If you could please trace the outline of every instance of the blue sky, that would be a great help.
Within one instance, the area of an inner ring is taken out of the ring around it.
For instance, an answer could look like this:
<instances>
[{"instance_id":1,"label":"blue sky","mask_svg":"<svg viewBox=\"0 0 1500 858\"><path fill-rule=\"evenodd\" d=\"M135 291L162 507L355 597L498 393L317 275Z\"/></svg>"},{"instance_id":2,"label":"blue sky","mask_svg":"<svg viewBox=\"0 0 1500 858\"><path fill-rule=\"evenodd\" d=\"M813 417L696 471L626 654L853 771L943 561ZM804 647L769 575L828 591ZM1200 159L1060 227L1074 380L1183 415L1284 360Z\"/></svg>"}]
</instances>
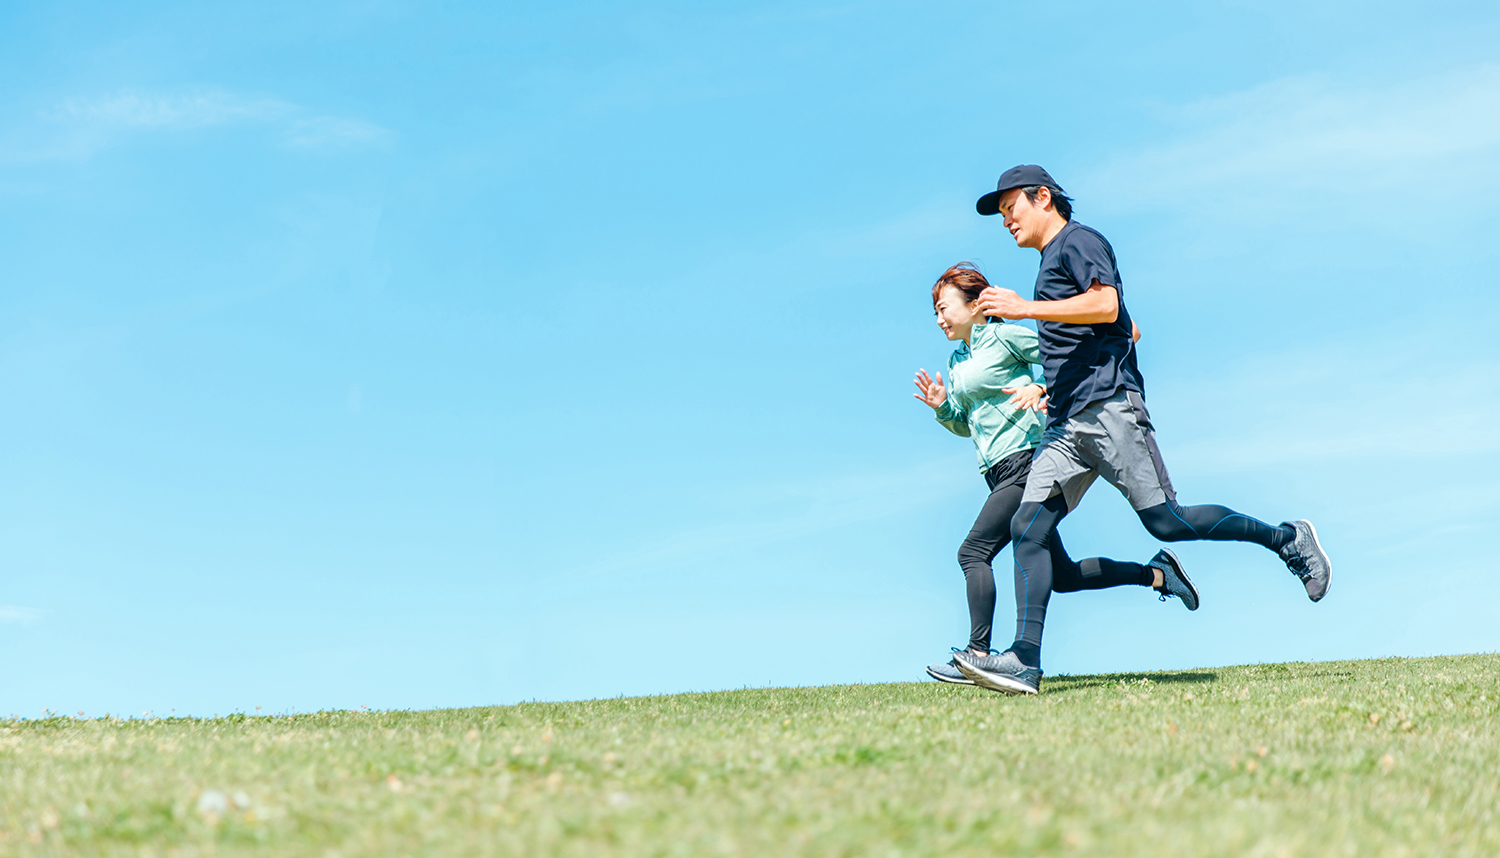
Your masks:
<instances>
[{"instance_id":1,"label":"blue sky","mask_svg":"<svg viewBox=\"0 0 1500 858\"><path fill-rule=\"evenodd\" d=\"M1184 502L1222 502L1267 519L1312 518L1338 565L1331 597L1313 606L1276 559L1251 546L1191 543L1178 549L1204 595L1196 615L1135 589L1054 598L1046 642L1048 672L1134 671L1266 661L1490 651L1500 648L1500 582L1489 538L1500 524L1500 360L1492 349L1500 316L1500 10L1483 3L1196 3L1152 4L883 3L551 4L538 10L455 3L15 3L0 6L0 561L0 713L190 713L452 706L754 686L914 680L968 631L955 550L984 496L969 442L947 435L909 395L912 371L946 360L926 290L946 265L971 258L997 282L1028 292L1037 262L972 204L1013 163L1044 163L1118 251L1162 449ZM1144 560L1157 548L1115 492L1100 484L1063 527L1073 551Z\"/></svg>"}]
</instances>

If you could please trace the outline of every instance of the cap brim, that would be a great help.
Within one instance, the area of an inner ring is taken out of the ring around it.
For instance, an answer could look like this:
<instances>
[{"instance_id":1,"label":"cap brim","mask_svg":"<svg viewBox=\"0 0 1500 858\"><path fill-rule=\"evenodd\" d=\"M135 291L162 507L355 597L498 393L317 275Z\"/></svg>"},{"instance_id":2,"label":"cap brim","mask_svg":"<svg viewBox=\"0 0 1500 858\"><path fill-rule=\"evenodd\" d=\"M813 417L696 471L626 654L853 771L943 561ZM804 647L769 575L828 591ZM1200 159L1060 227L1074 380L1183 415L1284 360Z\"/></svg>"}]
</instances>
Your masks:
<instances>
[{"instance_id":1,"label":"cap brim","mask_svg":"<svg viewBox=\"0 0 1500 858\"><path fill-rule=\"evenodd\" d=\"M981 215L994 215L999 213L999 204L1003 191L996 191L985 194L976 203L976 210Z\"/></svg>"}]
</instances>

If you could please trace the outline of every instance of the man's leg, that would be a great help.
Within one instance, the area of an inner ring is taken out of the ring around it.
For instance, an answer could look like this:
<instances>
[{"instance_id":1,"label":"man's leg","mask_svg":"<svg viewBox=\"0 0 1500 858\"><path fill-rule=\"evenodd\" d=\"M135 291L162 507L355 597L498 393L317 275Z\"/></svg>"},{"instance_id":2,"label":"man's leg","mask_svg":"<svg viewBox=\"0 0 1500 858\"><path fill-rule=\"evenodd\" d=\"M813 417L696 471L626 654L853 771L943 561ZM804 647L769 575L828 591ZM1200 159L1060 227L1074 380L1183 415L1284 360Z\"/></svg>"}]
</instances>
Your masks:
<instances>
[{"instance_id":1,"label":"man's leg","mask_svg":"<svg viewBox=\"0 0 1500 858\"><path fill-rule=\"evenodd\" d=\"M1020 502L1029 470L1032 451L1027 449L995 464L985 475L990 492L973 526L958 551L958 561L965 575L967 601L971 620L971 633L967 651L983 655L989 652L996 597L996 591L992 567L993 558L1010 542L1010 522ZM927 674L940 681L974 683L962 674L954 659L945 664L928 665Z\"/></svg>"},{"instance_id":2,"label":"man's leg","mask_svg":"<svg viewBox=\"0 0 1500 858\"><path fill-rule=\"evenodd\" d=\"M995 557L1012 539L1012 521L1020 508L1024 482L998 486L988 497L969 534L959 549L958 559L965 576L971 623L970 650L983 654L989 650L996 599L996 590L992 564ZM1017 607L1041 604L1035 613L1044 616L1049 588L1041 583L1035 588L1024 586L1024 582L1050 582L1050 591L1062 593L1102 589L1126 585L1152 586L1161 573L1143 564L1094 557L1075 562L1067 553L1060 535L1054 525L1040 542L1047 555L1047 563L1031 562L1039 571L1030 577L1020 572L1014 576ZM1015 568L1021 569L1018 557Z\"/></svg>"},{"instance_id":3,"label":"man's leg","mask_svg":"<svg viewBox=\"0 0 1500 858\"><path fill-rule=\"evenodd\" d=\"M1056 526L1069 512L1064 495L1058 494L1042 502L1023 502L1013 520L1012 529L1017 615L1016 636L1009 649L1017 654L1026 666L1041 668L1040 649L1046 613L1051 593L1101 589L1130 585L1151 587L1160 573L1149 565L1097 557L1076 562L1068 556Z\"/></svg>"},{"instance_id":4,"label":"man's leg","mask_svg":"<svg viewBox=\"0 0 1500 858\"><path fill-rule=\"evenodd\" d=\"M1011 529L1015 574L1015 589L1017 614L1015 639L1010 648L1027 667L1041 668L1040 647L1046 612L1054 582L1053 543L1058 541L1056 528L1069 511L1066 500L1062 494L1056 494L1042 502L1028 501L1022 503L1012 521Z\"/></svg>"},{"instance_id":5,"label":"man's leg","mask_svg":"<svg viewBox=\"0 0 1500 858\"><path fill-rule=\"evenodd\" d=\"M1055 577L1053 557L1056 542L1060 566L1066 576L1073 566L1054 537L1057 525L1082 496L1098 473L1083 457L1079 434L1089 430L1070 419L1063 425L1048 430L1033 460L1019 509L1011 522L1011 540L1014 552L1018 638L1006 651L994 656L977 657L968 652L955 655L956 665L969 679L985 687L1007 693L1036 694L1040 686L1040 635Z\"/></svg>"},{"instance_id":6,"label":"man's leg","mask_svg":"<svg viewBox=\"0 0 1500 858\"><path fill-rule=\"evenodd\" d=\"M1031 462L1022 501L1009 526L1015 562L1018 628L1034 629L1033 637L1039 645L1041 627L1054 580L1050 536L1070 508L1069 500L1077 501L1096 476L1094 470L1081 459L1070 419L1066 426L1049 429ZM1020 652L1013 647L995 656L956 653L955 664L967 678L979 685L1005 693L1036 694L1040 686L1039 646L1026 647L1024 643Z\"/></svg>"},{"instance_id":7,"label":"man's leg","mask_svg":"<svg viewBox=\"0 0 1500 858\"><path fill-rule=\"evenodd\" d=\"M1022 502L1011 524L1017 603L1017 629L1015 642L1002 654L979 659L960 654L955 661L966 676L987 687L1012 693L1036 693L1041 677L1040 645L1050 593L1134 584L1152 586L1159 580L1162 594L1180 597L1190 610L1197 608L1197 594L1174 555L1165 551L1145 565L1093 558L1075 564L1066 554L1056 530L1061 521L1082 498L1108 457L1100 455L1113 446L1108 428L1099 418L1102 402L1057 428L1049 429L1033 461Z\"/></svg>"},{"instance_id":8,"label":"man's leg","mask_svg":"<svg viewBox=\"0 0 1500 858\"><path fill-rule=\"evenodd\" d=\"M1147 529L1155 538L1168 542L1202 540L1250 542L1278 552L1297 535L1290 525L1273 526L1223 506L1207 504L1184 507L1178 505L1173 496L1165 502L1136 512Z\"/></svg>"},{"instance_id":9,"label":"man's leg","mask_svg":"<svg viewBox=\"0 0 1500 858\"><path fill-rule=\"evenodd\" d=\"M1100 473L1126 496L1150 534L1167 542L1196 540L1237 541L1257 544L1278 553L1304 584L1310 598L1317 602L1326 592L1332 569L1310 523L1298 522L1273 526L1229 508L1211 504L1183 507L1176 502L1176 494L1155 440L1153 427L1141 395L1128 391L1106 401L1099 417L1108 432L1108 443Z\"/></svg>"}]
</instances>

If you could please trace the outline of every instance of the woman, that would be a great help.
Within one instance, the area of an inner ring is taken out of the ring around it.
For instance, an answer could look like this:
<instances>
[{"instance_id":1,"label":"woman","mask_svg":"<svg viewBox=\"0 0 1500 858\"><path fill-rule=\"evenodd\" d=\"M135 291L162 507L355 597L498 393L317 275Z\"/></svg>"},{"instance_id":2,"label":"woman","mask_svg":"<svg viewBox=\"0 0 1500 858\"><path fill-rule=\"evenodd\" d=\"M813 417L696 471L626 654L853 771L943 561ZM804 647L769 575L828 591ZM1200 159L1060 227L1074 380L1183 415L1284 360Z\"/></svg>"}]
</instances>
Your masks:
<instances>
[{"instance_id":1,"label":"woman","mask_svg":"<svg viewBox=\"0 0 1500 858\"><path fill-rule=\"evenodd\" d=\"M971 627L968 649L978 655L988 654L996 596L991 561L1010 541L1010 522L1020 504L1034 452L1042 437L1046 387L1032 378L1031 366L1041 362L1035 331L978 315L977 300L989 282L971 263L961 263L946 270L931 289L938 324L950 341L962 341L948 361L949 379L917 371L915 397L934 409L938 422L955 434L973 439L990 494L959 550L957 558L965 576ZM1057 532L1048 541L1055 571L1053 593L1130 585L1153 586L1163 597L1176 596L1192 611L1197 608L1198 594L1169 551L1164 550L1146 565L1094 558L1075 563L1068 557ZM939 681L974 685L952 661L927 666L928 674ZM1018 598L1025 594L1017 582Z\"/></svg>"}]
</instances>

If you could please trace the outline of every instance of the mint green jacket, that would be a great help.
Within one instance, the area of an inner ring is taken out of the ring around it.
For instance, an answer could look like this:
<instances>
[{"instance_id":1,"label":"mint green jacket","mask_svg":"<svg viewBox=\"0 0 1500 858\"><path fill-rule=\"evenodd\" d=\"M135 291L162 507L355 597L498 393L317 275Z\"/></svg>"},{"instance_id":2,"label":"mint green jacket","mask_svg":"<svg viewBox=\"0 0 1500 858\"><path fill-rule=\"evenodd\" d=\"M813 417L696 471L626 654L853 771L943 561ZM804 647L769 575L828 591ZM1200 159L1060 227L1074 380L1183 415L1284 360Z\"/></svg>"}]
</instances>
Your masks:
<instances>
[{"instance_id":1,"label":"mint green jacket","mask_svg":"<svg viewBox=\"0 0 1500 858\"><path fill-rule=\"evenodd\" d=\"M985 471L1006 457L1038 446L1045 421L1035 411L1018 409L1007 404L1012 395L1001 390L1034 383L1031 365L1041 363L1036 332L1018 325L993 322L972 327L970 343L962 344L948 359L948 397L936 411L936 419L954 434L972 438L976 446L980 470Z\"/></svg>"}]
</instances>

